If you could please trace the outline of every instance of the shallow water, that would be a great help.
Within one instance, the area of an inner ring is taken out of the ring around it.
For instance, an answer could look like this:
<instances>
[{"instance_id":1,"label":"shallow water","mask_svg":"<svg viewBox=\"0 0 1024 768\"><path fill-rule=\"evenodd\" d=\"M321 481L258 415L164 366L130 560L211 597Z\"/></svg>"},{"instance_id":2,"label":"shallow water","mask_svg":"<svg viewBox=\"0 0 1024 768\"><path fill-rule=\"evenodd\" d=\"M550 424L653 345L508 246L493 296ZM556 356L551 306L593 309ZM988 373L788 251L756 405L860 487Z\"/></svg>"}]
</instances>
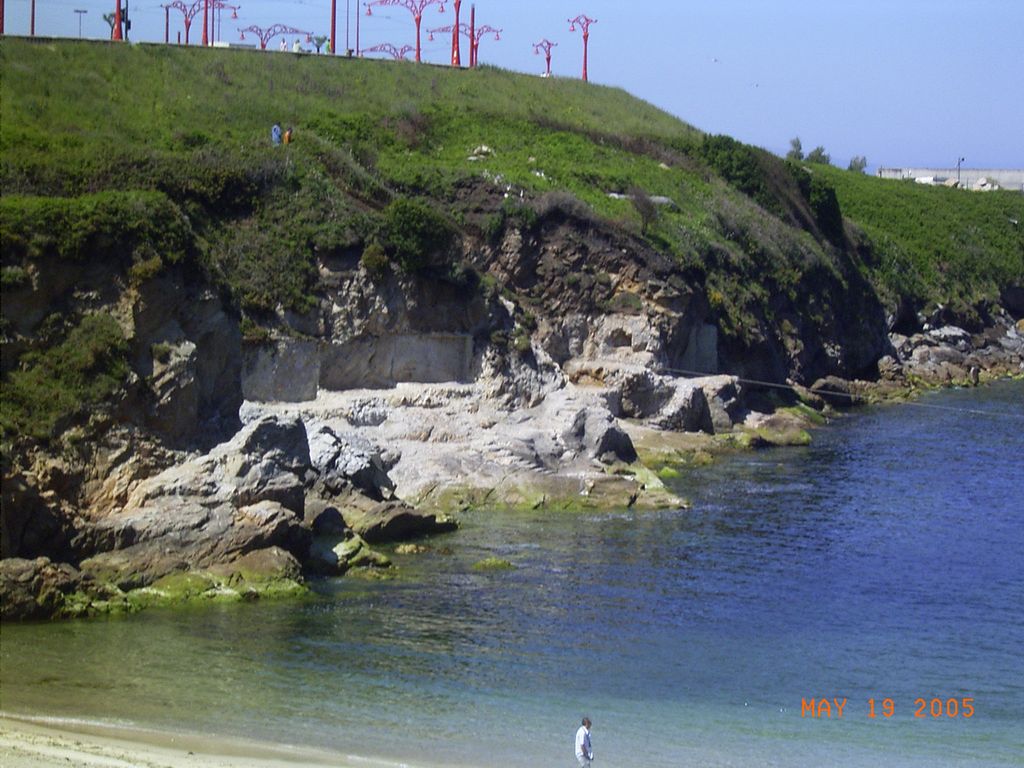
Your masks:
<instances>
[{"instance_id":1,"label":"shallow water","mask_svg":"<svg viewBox=\"0 0 1024 768\"><path fill-rule=\"evenodd\" d=\"M397 557L403 576L383 584L345 579L320 585L324 594L310 603L155 611L129 618L4 627L0 655L0 706L6 712L37 713L255 738L424 764L571 766L572 736L584 711L594 720L594 748L602 766L794 766L799 765L996 766L1024 765L1024 386L1020 383L930 395L921 402L954 410L904 405L864 410L816 433L812 447L753 453L685 474L676 483L694 508L658 513L469 515L458 533L435 539L430 554ZM847 698L842 719L801 718L801 699ZM513 561L515 571L475 573L470 564L491 554ZM916 698L943 701L943 716L914 718ZM974 717L947 717L946 701L973 697ZM886 696L896 704L893 718L881 715ZM876 699L876 719L868 718L868 699Z\"/></svg>"}]
</instances>

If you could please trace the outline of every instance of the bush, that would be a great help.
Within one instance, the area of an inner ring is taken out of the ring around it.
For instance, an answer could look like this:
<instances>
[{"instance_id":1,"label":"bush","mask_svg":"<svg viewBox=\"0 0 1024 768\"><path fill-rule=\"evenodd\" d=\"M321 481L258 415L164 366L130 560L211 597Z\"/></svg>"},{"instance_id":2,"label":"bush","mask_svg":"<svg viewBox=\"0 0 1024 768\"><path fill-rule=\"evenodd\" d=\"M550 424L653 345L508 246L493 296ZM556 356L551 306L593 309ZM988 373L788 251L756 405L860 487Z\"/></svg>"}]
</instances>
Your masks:
<instances>
[{"instance_id":1,"label":"bush","mask_svg":"<svg viewBox=\"0 0 1024 768\"><path fill-rule=\"evenodd\" d=\"M374 241L369 244L365 248L360 259L360 263L364 270L369 274L372 279L377 280L382 278L387 274L390 264L384 249L379 242Z\"/></svg>"},{"instance_id":2,"label":"bush","mask_svg":"<svg viewBox=\"0 0 1024 768\"><path fill-rule=\"evenodd\" d=\"M819 146L810 151L805 158L806 162L810 163L827 165L831 163L831 158L826 152L823 146Z\"/></svg>"},{"instance_id":3,"label":"bush","mask_svg":"<svg viewBox=\"0 0 1024 768\"><path fill-rule=\"evenodd\" d=\"M538 200L533 209L538 219L545 219L555 214L559 214L564 217L584 222L594 221L594 214L588 205L569 192L565 191L552 191L545 194ZM526 207L520 205L515 208L525 213Z\"/></svg>"},{"instance_id":4,"label":"bush","mask_svg":"<svg viewBox=\"0 0 1024 768\"><path fill-rule=\"evenodd\" d=\"M629 195L634 208L640 217L641 221L641 233L646 236L649 225L656 221L659 213L656 205L645 191L641 188L637 186L633 186L629 191Z\"/></svg>"},{"instance_id":5,"label":"bush","mask_svg":"<svg viewBox=\"0 0 1024 768\"><path fill-rule=\"evenodd\" d=\"M117 391L124 383L130 370L127 360L128 344L119 326L112 316L104 314L86 316L80 324L69 333L64 341L48 349L29 352L22 356L19 369L12 371L3 381L3 398L0 402L0 429L5 440L19 436L28 436L43 440L53 437L63 421L76 414L88 410Z\"/></svg>"},{"instance_id":6,"label":"bush","mask_svg":"<svg viewBox=\"0 0 1024 768\"><path fill-rule=\"evenodd\" d=\"M170 264L181 260L192 246L192 233L189 224L178 208L165 195L155 192L103 192L74 198L7 196L0 198L0 231L4 232L0 245L0 254L6 263L47 257L77 261L95 258L144 261L157 254Z\"/></svg>"},{"instance_id":7,"label":"bush","mask_svg":"<svg viewBox=\"0 0 1024 768\"><path fill-rule=\"evenodd\" d=\"M415 272L430 266L435 266L449 262L456 232L449 222L431 206L418 200L399 198L390 204L385 211L382 232L383 238L392 257L406 272Z\"/></svg>"},{"instance_id":8,"label":"bush","mask_svg":"<svg viewBox=\"0 0 1024 768\"><path fill-rule=\"evenodd\" d=\"M31 281L28 272L23 268L19 266L4 266L0 272L0 284L4 290L13 290L25 286Z\"/></svg>"},{"instance_id":9,"label":"bush","mask_svg":"<svg viewBox=\"0 0 1024 768\"><path fill-rule=\"evenodd\" d=\"M709 166L729 183L770 210L778 209L778 205L770 191L762 166L754 149L728 136L706 136L700 147L700 155Z\"/></svg>"}]
</instances>

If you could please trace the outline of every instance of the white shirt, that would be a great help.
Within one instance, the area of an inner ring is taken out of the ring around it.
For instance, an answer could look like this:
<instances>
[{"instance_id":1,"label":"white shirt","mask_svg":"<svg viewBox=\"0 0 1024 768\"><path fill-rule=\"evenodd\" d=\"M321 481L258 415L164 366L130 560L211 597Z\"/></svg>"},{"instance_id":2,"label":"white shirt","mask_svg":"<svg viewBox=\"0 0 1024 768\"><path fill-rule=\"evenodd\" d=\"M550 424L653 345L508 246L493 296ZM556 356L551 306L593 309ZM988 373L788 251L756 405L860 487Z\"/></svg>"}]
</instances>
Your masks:
<instances>
[{"instance_id":1,"label":"white shirt","mask_svg":"<svg viewBox=\"0 0 1024 768\"><path fill-rule=\"evenodd\" d=\"M583 758L592 759L593 757L589 730L584 726L581 725L576 734L575 741L575 754L578 759Z\"/></svg>"}]
</instances>

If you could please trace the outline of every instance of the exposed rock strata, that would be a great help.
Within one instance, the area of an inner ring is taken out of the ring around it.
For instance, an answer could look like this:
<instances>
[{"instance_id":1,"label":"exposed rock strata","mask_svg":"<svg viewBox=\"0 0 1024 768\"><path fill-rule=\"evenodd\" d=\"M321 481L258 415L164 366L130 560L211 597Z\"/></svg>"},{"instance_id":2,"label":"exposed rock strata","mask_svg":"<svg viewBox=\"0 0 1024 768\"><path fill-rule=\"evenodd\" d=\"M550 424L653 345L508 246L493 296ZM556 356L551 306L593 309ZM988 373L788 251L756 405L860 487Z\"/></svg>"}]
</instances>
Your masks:
<instances>
[{"instance_id":1,"label":"exposed rock strata","mask_svg":"<svg viewBox=\"0 0 1024 768\"><path fill-rule=\"evenodd\" d=\"M3 304L13 337L4 352L27 346L54 302L77 314L104 308L116 316L130 342L132 377L118 396L75 428L89 440L64 440L61 450L28 452L4 468L0 588L5 618L85 614L107 608L128 610L169 599L242 599L301 591L302 571L335 576L355 568L388 568L379 544L453 529L447 512L467 507L592 508L684 505L638 457L638 438L646 458L673 442L658 436L735 433L734 445L800 445L808 440L804 415L772 411L782 400L749 380L791 381L798 397L815 409L849 404L885 387L976 382L1024 370L1024 332L1008 314L994 310L987 327L965 328L942 312L899 325L910 334L887 333L883 311L846 260L805 279L778 308L778 327L759 317L754 328L724 333L699 282L650 246L598 223L554 214L529 233L511 227L497 246L468 248L466 258L507 288L502 292L430 272L375 281L359 268L326 260L320 265L326 296L305 316L279 310L280 333L243 343L238 321L209 288L172 271L126 289L113 266L77 266L51 283L37 280ZM817 303L813 317L798 304L810 296ZM830 307L846 305L849 324Z\"/></svg>"}]
</instances>

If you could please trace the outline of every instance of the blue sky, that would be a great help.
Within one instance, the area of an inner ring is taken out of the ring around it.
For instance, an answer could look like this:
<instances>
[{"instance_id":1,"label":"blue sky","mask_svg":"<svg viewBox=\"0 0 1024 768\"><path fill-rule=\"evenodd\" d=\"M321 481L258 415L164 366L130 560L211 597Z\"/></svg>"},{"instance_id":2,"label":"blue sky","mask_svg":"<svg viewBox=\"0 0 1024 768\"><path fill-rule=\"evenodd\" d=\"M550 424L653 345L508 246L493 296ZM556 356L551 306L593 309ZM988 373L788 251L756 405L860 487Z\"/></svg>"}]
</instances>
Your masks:
<instances>
[{"instance_id":1,"label":"blue sky","mask_svg":"<svg viewBox=\"0 0 1024 768\"><path fill-rule=\"evenodd\" d=\"M866 155L871 166L951 166L964 156L966 168L1024 167L1024 0L480 0L476 0L478 22L504 29L501 42L485 37L480 48L480 61L532 74L543 71L543 57L533 55L532 43L544 37L558 43L551 65L556 76L579 77L582 63L582 35L570 33L567 19L583 12L599 21L591 27L589 72L591 81L622 87L708 132L726 133L781 154L798 135L806 150L823 144L837 165L845 166L852 155ZM223 39L237 43L237 26L283 23L327 34L331 0L242 0L239 21L223 18ZM37 0L36 32L40 35L78 36L76 8L89 10L83 18L83 36L100 37L108 32L101 15L113 9L113 0ZM360 22L363 48L384 41L399 45L415 42L413 19L403 8L377 8ZM163 41L164 15L159 0L131 0L134 41ZM28 34L29 0L5 0L7 34ZM449 59L448 38L428 42L424 34L424 59L441 64ZM442 16L433 5L424 14L424 28L451 23L454 14L449 1ZM346 4L354 15L358 0L337 0L339 47L344 46ZM171 11L172 39L181 27L181 14ZM194 42L201 32L201 14L191 30ZM468 21L470 0L462 0L462 18ZM354 47L355 18L348 23Z\"/></svg>"}]
</instances>

